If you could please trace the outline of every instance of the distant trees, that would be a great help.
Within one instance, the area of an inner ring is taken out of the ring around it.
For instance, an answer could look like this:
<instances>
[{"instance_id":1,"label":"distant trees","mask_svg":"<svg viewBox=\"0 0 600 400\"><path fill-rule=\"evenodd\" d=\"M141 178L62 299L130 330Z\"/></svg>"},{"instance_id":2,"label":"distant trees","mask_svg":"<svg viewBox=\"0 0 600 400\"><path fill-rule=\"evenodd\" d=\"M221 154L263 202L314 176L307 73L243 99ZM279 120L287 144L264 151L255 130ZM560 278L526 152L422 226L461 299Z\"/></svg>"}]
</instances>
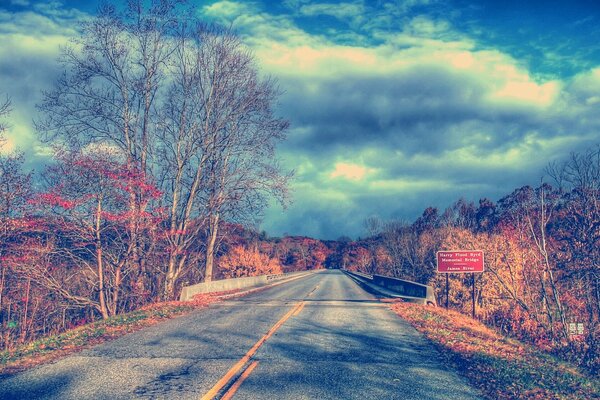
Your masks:
<instances>
[{"instance_id":1,"label":"distant trees","mask_svg":"<svg viewBox=\"0 0 600 400\"><path fill-rule=\"evenodd\" d=\"M435 274L435 252L439 250L469 249L485 251L486 272L477 275L475 285L477 313L480 318L510 334L526 339L542 347L559 351L574 357L592 372L600 370L599 344L600 326L600 146L581 153L573 153L566 162L549 164L547 175L554 180L555 187L543 182L538 188L526 186L517 189L495 203L487 199L480 199L478 206L461 198L440 214L437 209L429 207L412 223L393 221L381 223L379 231L370 237L343 246L341 259L346 268L383 274L434 285L439 298L445 295L445 275ZM454 274L450 277L450 306L469 313L472 284L470 275ZM576 322L585 324L584 337L573 337L568 326ZM370 254L370 249L379 249L383 254L366 262L364 255Z\"/></svg>"},{"instance_id":2,"label":"distant trees","mask_svg":"<svg viewBox=\"0 0 600 400\"><path fill-rule=\"evenodd\" d=\"M589 346L585 356L584 363L596 371L600 370L599 350L600 330L600 147L596 146L581 153L573 153L565 162L549 164L548 173L555 181L559 188L560 196L554 215L548 228L556 253L553 261L561 272L562 281L560 285L565 287L565 294L568 299L567 305L571 310L571 316L584 320L587 327L586 334L586 342Z\"/></svg>"}]
</instances>

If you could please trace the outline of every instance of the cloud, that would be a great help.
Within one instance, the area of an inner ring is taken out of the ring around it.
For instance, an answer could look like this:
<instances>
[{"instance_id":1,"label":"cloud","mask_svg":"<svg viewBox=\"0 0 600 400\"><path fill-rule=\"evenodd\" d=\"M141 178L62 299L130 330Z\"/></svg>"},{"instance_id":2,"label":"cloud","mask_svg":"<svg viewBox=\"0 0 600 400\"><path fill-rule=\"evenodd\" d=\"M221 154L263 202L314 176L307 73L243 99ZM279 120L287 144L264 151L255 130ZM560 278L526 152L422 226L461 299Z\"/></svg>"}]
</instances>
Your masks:
<instances>
[{"instance_id":1,"label":"cloud","mask_svg":"<svg viewBox=\"0 0 600 400\"><path fill-rule=\"evenodd\" d=\"M232 26L255 54L262 73L276 76L284 93L279 100L278 114L292 121L288 141L279 149L285 167L297 170L293 187L295 202L284 214L279 208L268 209L264 227L271 234L304 234L324 238L362 235L362 220L369 215L412 220L428 205L444 208L461 196L475 201L480 197L499 198L521 185L538 183L543 167L550 161L597 143L600 123L596 110L600 101L600 68L588 68L586 62L579 62L580 72L569 78L533 72L530 60L504 48L481 42L474 29L456 29L460 15L446 12L445 3L425 0L386 2L377 9L372 2L355 1L342 3L290 0L269 9L256 2L216 1L201 8L202 16ZM27 147L30 153L44 154L44 147L36 143L31 122L41 89L48 87L60 71L55 61L59 47L77 32L77 23L88 15L55 2L39 3L15 14L0 10L0 90L12 96L14 108L9 135L13 146ZM559 56L539 46L540 57L560 63Z\"/></svg>"},{"instance_id":2,"label":"cloud","mask_svg":"<svg viewBox=\"0 0 600 400\"><path fill-rule=\"evenodd\" d=\"M220 1L207 5L202 8L202 15L205 17L213 18L221 20L230 20L245 14L251 14L256 11L250 4L224 0L226 1Z\"/></svg>"},{"instance_id":3,"label":"cloud","mask_svg":"<svg viewBox=\"0 0 600 400\"><path fill-rule=\"evenodd\" d=\"M361 2L354 2L350 3L328 3L306 4L299 6L299 14L306 16L328 15L342 20L351 19L362 16L365 11L365 5Z\"/></svg>"},{"instance_id":4,"label":"cloud","mask_svg":"<svg viewBox=\"0 0 600 400\"><path fill-rule=\"evenodd\" d=\"M336 35L309 34L290 18L260 12L253 16L233 16L237 28L255 53L264 72L277 76L285 93L281 100L280 113L291 120L292 126L287 143L281 147L286 166L297 169L294 203L286 217L269 212L265 227L273 233L311 234L320 237L334 238L343 233L362 235L362 219L371 214L412 220L428 205L444 208L461 196L475 201L482 197L499 198L521 185L538 183L546 164L572 150L584 148L597 140L597 128L591 105L599 101L600 70L586 73L571 79L544 78L533 74L522 61L498 49L479 46L473 38L456 31L448 20L417 14L411 16L407 9L394 10L404 23L398 30L381 30L383 20L368 27L369 34L377 37L378 43L356 41L351 45L339 43ZM296 7L306 15L332 14L330 4L297 3ZM350 17L351 12L340 11L336 18Z\"/></svg>"},{"instance_id":5,"label":"cloud","mask_svg":"<svg viewBox=\"0 0 600 400\"><path fill-rule=\"evenodd\" d=\"M330 178L335 179L341 178L352 181L360 181L364 179L367 175L373 172L373 169L363 166L351 163L341 162L335 164L335 168L329 175Z\"/></svg>"},{"instance_id":6,"label":"cloud","mask_svg":"<svg viewBox=\"0 0 600 400\"><path fill-rule=\"evenodd\" d=\"M8 142L3 151L22 150L29 155L28 159L34 166L48 156L48 148L38 141L32 122L37 115L35 105L41 100L41 91L49 89L61 71L57 61L61 45L66 45L71 37L77 33L78 23L88 15L74 9L67 9L59 2L38 3L29 8L16 12L10 12L0 8L0 67L0 91L11 98L14 109L9 117L9 128L6 133ZM27 7L24 1L21 6Z\"/></svg>"}]
</instances>

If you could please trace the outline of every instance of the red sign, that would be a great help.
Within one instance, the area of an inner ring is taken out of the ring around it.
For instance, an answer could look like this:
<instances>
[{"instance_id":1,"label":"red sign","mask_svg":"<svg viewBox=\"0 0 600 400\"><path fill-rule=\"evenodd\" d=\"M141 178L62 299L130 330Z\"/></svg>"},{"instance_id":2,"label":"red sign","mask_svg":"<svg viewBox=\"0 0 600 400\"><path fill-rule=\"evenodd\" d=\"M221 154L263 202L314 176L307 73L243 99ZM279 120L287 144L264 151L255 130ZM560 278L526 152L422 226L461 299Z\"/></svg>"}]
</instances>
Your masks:
<instances>
[{"instance_id":1,"label":"red sign","mask_svg":"<svg viewBox=\"0 0 600 400\"><path fill-rule=\"evenodd\" d=\"M475 250L454 250L450 251L441 251L437 252L437 273L465 273L484 272L484 255L483 251Z\"/></svg>"}]
</instances>

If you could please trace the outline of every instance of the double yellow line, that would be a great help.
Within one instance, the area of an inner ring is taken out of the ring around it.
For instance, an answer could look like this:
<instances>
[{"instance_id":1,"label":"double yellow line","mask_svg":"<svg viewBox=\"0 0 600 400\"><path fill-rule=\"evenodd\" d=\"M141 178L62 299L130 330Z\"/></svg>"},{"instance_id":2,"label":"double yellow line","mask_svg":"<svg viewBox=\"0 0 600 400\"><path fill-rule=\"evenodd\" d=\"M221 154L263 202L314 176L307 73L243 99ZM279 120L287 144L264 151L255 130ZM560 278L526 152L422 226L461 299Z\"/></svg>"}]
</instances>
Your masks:
<instances>
[{"instance_id":1,"label":"double yellow line","mask_svg":"<svg viewBox=\"0 0 600 400\"><path fill-rule=\"evenodd\" d=\"M257 341L254 345L205 395L200 400L211 400L238 375L243 368L247 364L262 345L292 316L298 315L305 305L304 300L295 304L295 306L287 313L263 336ZM257 366L258 361L253 361L232 385L229 389L220 399L227 400L231 398L239 388L243 382Z\"/></svg>"}]
</instances>

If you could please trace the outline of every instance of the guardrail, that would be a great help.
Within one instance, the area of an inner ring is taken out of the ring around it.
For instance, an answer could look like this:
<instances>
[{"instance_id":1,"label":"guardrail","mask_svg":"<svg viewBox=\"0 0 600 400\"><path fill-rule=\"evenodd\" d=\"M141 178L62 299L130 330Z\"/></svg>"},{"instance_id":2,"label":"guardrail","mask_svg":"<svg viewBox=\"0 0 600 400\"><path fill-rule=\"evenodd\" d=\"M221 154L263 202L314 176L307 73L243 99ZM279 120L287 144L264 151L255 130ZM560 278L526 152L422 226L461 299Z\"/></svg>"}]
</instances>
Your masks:
<instances>
[{"instance_id":1,"label":"guardrail","mask_svg":"<svg viewBox=\"0 0 600 400\"><path fill-rule=\"evenodd\" d=\"M402 279L378 275L372 275L344 270L345 273L356 277L378 287L384 288L392 292L398 297L400 297L408 301L429 305L437 305L434 289L430 286Z\"/></svg>"},{"instance_id":2,"label":"guardrail","mask_svg":"<svg viewBox=\"0 0 600 400\"><path fill-rule=\"evenodd\" d=\"M196 294L206 293L223 292L232 290L264 286L275 281L285 279L297 275L308 274L315 271L300 271L283 274L264 275L252 277L245 277L219 280L208 282L204 282L193 285L183 287L180 296L180 301L187 301L193 298Z\"/></svg>"}]
</instances>

